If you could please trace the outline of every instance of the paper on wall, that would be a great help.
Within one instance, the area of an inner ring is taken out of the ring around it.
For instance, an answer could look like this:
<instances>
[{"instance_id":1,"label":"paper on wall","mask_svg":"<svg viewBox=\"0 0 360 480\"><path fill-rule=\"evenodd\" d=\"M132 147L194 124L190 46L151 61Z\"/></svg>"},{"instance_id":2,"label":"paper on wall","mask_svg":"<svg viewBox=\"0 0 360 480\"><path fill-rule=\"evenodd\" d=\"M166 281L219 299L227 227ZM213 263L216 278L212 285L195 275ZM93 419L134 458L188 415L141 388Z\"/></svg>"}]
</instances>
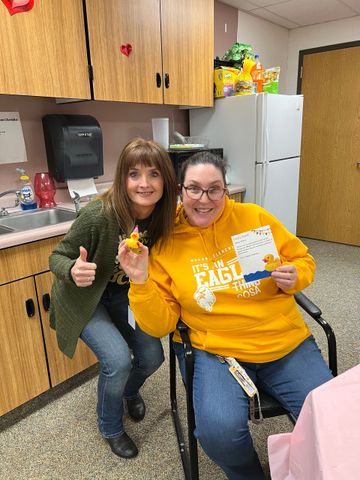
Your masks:
<instances>
[{"instance_id":1,"label":"paper on wall","mask_svg":"<svg viewBox=\"0 0 360 480\"><path fill-rule=\"evenodd\" d=\"M68 188L71 198L75 198L75 192L81 197L91 196L92 195L96 195L98 192L93 178L88 178L84 179L71 179L67 180L67 184Z\"/></svg>"},{"instance_id":2,"label":"paper on wall","mask_svg":"<svg viewBox=\"0 0 360 480\"><path fill-rule=\"evenodd\" d=\"M26 151L22 127L19 112L0 112L0 164L5 164L25 162L27 161Z\"/></svg>"}]
</instances>

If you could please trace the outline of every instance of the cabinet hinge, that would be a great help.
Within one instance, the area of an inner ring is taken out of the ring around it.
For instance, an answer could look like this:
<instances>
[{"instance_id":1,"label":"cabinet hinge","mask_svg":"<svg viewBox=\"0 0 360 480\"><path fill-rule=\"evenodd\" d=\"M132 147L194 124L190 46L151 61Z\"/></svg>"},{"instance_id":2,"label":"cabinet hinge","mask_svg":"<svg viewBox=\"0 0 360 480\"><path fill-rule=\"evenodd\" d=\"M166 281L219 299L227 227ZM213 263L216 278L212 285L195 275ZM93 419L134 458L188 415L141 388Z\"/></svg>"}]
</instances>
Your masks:
<instances>
[{"instance_id":1,"label":"cabinet hinge","mask_svg":"<svg viewBox=\"0 0 360 480\"><path fill-rule=\"evenodd\" d=\"M303 74L303 66L301 66L300 69L300 75L299 75L302 80Z\"/></svg>"}]
</instances>

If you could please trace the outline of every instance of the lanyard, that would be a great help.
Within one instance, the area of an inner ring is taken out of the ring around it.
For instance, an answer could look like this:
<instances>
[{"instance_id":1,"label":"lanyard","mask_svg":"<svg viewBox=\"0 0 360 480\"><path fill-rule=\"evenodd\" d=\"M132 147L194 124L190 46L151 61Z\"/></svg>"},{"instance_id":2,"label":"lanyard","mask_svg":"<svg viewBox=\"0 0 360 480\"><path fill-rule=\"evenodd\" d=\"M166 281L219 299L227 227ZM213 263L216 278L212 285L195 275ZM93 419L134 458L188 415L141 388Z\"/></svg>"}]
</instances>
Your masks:
<instances>
[{"instance_id":1,"label":"lanyard","mask_svg":"<svg viewBox=\"0 0 360 480\"><path fill-rule=\"evenodd\" d=\"M227 363L229 366L229 370L235 379L240 385L249 397L249 407L250 419L255 423L260 423L263 419L259 395L257 388L242 366L238 362L235 358L231 357L223 357L218 355L217 357L221 363ZM257 418L255 414L255 409L256 401L258 405L259 415Z\"/></svg>"}]
</instances>

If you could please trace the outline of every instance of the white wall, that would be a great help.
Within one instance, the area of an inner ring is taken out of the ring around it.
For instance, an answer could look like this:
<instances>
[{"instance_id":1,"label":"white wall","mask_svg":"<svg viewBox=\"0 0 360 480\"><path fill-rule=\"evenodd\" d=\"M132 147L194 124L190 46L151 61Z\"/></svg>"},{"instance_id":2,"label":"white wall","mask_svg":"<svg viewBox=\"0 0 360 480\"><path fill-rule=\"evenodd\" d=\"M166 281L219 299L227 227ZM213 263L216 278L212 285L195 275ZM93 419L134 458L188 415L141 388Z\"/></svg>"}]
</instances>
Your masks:
<instances>
[{"instance_id":1,"label":"white wall","mask_svg":"<svg viewBox=\"0 0 360 480\"><path fill-rule=\"evenodd\" d=\"M289 31L288 58L288 63L285 93L290 94L296 93L299 51L301 50L342 43L360 40L360 16L356 16L348 19L331 22L304 27L299 28Z\"/></svg>"},{"instance_id":2,"label":"white wall","mask_svg":"<svg viewBox=\"0 0 360 480\"><path fill-rule=\"evenodd\" d=\"M301 50L360 40L360 15L352 18L288 30L265 20L238 10L238 24L237 41L241 43L249 43L253 46L254 52L259 54L264 68L276 66L281 66L279 93L296 94L298 69L299 51Z\"/></svg>"},{"instance_id":3,"label":"white wall","mask_svg":"<svg viewBox=\"0 0 360 480\"><path fill-rule=\"evenodd\" d=\"M252 45L255 53L260 54L260 60L264 68L268 68L278 66L281 68L280 72L279 93L285 93L287 72L287 62L288 48L289 30L285 28L249 14L239 11L238 14L238 22L237 41L240 43L248 43Z\"/></svg>"}]
</instances>

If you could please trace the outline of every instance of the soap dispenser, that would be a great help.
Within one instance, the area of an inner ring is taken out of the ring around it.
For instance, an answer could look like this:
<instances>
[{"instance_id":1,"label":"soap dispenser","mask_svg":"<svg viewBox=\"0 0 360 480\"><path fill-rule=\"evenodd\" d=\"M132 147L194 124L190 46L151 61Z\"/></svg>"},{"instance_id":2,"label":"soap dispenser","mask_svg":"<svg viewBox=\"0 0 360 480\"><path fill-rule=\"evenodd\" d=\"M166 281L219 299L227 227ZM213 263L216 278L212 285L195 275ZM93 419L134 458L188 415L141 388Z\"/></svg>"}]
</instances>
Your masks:
<instances>
[{"instance_id":1,"label":"soap dispenser","mask_svg":"<svg viewBox=\"0 0 360 480\"><path fill-rule=\"evenodd\" d=\"M16 170L20 175L19 179L20 185L19 184L20 196L20 205L23 210L37 209L37 203L35 197L34 189L28 175L26 174L24 169L18 168Z\"/></svg>"}]
</instances>

